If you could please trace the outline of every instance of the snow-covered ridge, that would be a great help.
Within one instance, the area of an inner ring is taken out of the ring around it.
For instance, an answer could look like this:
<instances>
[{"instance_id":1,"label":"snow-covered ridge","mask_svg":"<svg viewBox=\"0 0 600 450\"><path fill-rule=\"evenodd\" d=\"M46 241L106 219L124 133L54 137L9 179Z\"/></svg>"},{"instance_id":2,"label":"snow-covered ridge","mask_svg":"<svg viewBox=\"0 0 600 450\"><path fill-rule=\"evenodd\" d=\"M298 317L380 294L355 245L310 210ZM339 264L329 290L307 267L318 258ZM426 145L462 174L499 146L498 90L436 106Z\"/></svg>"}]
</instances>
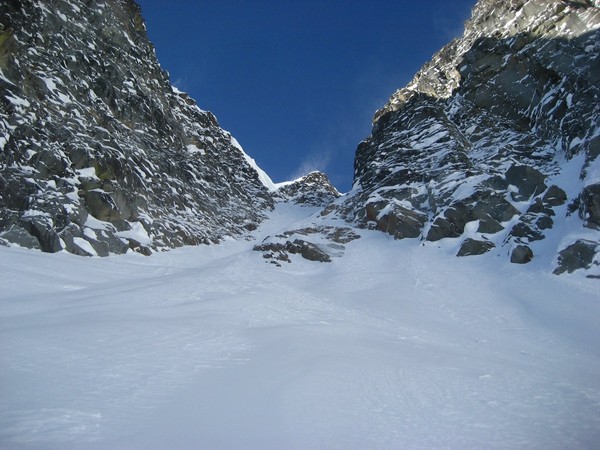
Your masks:
<instances>
[{"instance_id":1,"label":"snow-covered ridge","mask_svg":"<svg viewBox=\"0 0 600 450\"><path fill-rule=\"evenodd\" d=\"M277 184L273 182L267 173L259 167L255 160L248 155L239 143L235 138L231 137L231 142L233 146L239 150L242 154L246 162L257 172L259 179L264 186L271 192L273 192L277 190L281 184Z\"/></svg>"}]
</instances>

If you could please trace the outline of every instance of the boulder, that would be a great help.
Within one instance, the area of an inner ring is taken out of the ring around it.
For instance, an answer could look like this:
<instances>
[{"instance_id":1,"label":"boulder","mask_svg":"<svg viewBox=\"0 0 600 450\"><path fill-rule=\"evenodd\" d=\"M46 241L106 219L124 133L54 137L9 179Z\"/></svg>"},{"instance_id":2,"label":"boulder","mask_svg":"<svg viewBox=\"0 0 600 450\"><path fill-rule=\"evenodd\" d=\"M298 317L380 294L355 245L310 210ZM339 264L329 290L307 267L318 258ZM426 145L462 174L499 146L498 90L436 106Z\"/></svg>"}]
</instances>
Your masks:
<instances>
[{"instance_id":1,"label":"boulder","mask_svg":"<svg viewBox=\"0 0 600 450\"><path fill-rule=\"evenodd\" d=\"M50 218L43 216L26 216L21 219L21 226L38 240L41 251L52 253L57 252L63 249L60 238L54 229Z\"/></svg>"},{"instance_id":2,"label":"boulder","mask_svg":"<svg viewBox=\"0 0 600 450\"><path fill-rule=\"evenodd\" d=\"M532 250L528 246L524 245L517 245L513 250L511 254L510 261L511 263L520 264L525 264L531 261L534 255Z\"/></svg>"},{"instance_id":3,"label":"boulder","mask_svg":"<svg viewBox=\"0 0 600 450\"><path fill-rule=\"evenodd\" d=\"M18 226L14 226L5 232L0 235L0 238L4 239L7 242L15 244L22 247L33 249L41 249L39 241L32 234L28 233L25 229Z\"/></svg>"},{"instance_id":4,"label":"boulder","mask_svg":"<svg viewBox=\"0 0 600 450\"><path fill-rule=\"evenodd\" d=\"M419 236L427 219L426 214L397 205L393 204L389 205L386 202L380 201L366 204L366 217L367 221L375 223L376 229L383 231L393 236L397 239L410 238L415 238Z\"/></svg>"},{"instance_id":5,"label":"boulder","mask_svg":"<svg viewBox=\"0 0 600 450\"><path fill-rule=\"evenodd\" d=\"M532 167L525 165L512 165L508 170L505 175L508 184L515 186L522 199L530 198L531 196L540 194L546 190L545 179L546 177L538 170Z\"/></svg>"},{"instance_id":6,"label":"boulder","mask_svg":"<svg viewBox=\"0 0 600 450\"><path fill-rule=\"evenodd\" d=\"M594 264L599 265L599 262L594 263L595 256L600 250L600 242L582 239L578 239L575 243L569 245L559 252L557 266L552 273L559 275L566 272L571 273L577 270L591 268Z\"/></svg>"},{"instance_id":7,"label":"boulder","mask_svg":"<svg viewBox=\"0 0 600 450\"><path fill-rule=\"evenodd\" d=\"M584 187L580 195L580 214L586 227L600 230L600 183L589 185Z\"/></svg>"},{"instance_id":8,"label":"boulder","mask_svg":"<svg viewBox=\"0 0 600 450\"><path fill-rule=\"evenodd\" d=\"M343 256L346 244L361 237L349 227L338 227L327 225L315 225L307 227L284 232L273 237L269 236L259 245L255 245L253 250L263 252L263 257L271 261L278 261L291 262L289 254L297 254L310 261L331 262L333 257L339 257ZM310 242L313 240L319 243Z\"/></svg>"},{"instance_id":9,"label":"boulder","mask_svg":"<svg viewBox=\"0 0 600 450\"><path fill-rule=\"evenodd\" d=\"M290 253L295 254L299 253L304 258L311 261L326 262L331 262L331 257L317 245L313 243L303 240L299 239L295 239L292 243L288 242L286 245L286 250Z\"/></svg>"},{"instance_id":10,"label":"boulder","mask_svg":"<svg viewBox=\"0 0 600 450\"><path fill-rule=\"evenodd\" d=\"M515 215L519 215L519 211L509 202L502 196L485 192L483 192L470 198L471 214L475 219L486 219L491 218L498 222L505 222L511 220Z\"/></svg>"},{"instance_id":11,"label":"boulder","mask_svg":"<svg viewBox=\"0 0 600 450\"><path fill-rule=\"evenodd\" d=\"M437 218L433 223L427 234L426 240L435 241L448 237L460 237L464 230L466 224L473 219L470 210L463 203L459 202L451 206L445 211L444 215Z\"/></svg>"},{"instance_id":12,"label":"boulder","mask_svg":"<svg viewBox=\"0 0 600 450\"><path fill-rule=\"evenodd\" d=\"M561 205L565 203L567 199L567 196L564 190L559 187L553 184L547 191L544 195L542 200L545 205L552 207Z\"/></svg>"},{"instance_id":13,"label":"boulder","mask_svg":"<svg viewBox=\"0 0 600 450\"><path fill-rule=\"evenodd\" d=\"M495 244L489 241L485 240L478 240L470 238L466 238L463 242L456 256L482 255L495 247Z\"/></svg>"},{"instance_id":14,"label":"boulder","mask_svg":"<svg viewBox=\"0 0 600 450\"><path fill-rule=\"evenodd\" d=\"M267 259L271 259L279 261L291 262L288 255L291 254L297 254L310 261L323 262L331 262L331 256L316 244L300 239L296 239L292 241L278 242L265 242L259 245L254 246L252 250L263 252L263 257Z\"/></svg>"},{"instance_id":15,"label":"boulder","mask_svg":"<svg viewBox=\"0 0 600 450\"><path fill-rule=\"evenodd\" d=\"M503 230L505 228L501 224L489 215L480 218L479 223L478 232L485 234L494 234L498 232Z\"/></svg>"},{"instance_id":16,"label":"boulder","mask_svg":"<svg viewBox=\"0 0 600 450\"><path fill-rule=\"evenodd\" d=\"M117 205L109 193L97 189L86 191L84 197L89 213L98 220L110 222L118 219L122 219L122 215L117 206Z\"/></svg>"}]
</instances>

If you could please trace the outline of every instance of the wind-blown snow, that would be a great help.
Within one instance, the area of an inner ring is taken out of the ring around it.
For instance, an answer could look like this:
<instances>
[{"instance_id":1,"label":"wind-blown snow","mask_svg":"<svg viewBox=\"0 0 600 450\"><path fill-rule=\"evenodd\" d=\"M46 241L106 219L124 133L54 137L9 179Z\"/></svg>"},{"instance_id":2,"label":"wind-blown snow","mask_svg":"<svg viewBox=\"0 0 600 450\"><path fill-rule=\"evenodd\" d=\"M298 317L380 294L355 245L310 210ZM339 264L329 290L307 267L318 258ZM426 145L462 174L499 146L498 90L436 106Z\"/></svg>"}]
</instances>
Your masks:
<instances>
[{"instance_id":1,"label":"wind-blown snow","mask_svg":"<svg viewBox=\"0 0 600 450\"><path fill-rule=\"evenodd\" d=\"M189 247L145 257L135 254L104 258L84 258L65 253L45 254L18 248L0 248L0 448L23 449L345 448L593 448L600 440L600 298L596 281L573 274L556 277L539 265L506 265L503 258L477 257L457 258L432 245L420 247L414 241L396 241L383 233L360 230L363 237L346 245L345 255L326 265L297 258L280 268L264 262L261 253L251 251L254 242L229 241L217 246ZM280 204L257 234L257 239L283 230L301 227L313 209Z\"/></svg>"}]
</instances>

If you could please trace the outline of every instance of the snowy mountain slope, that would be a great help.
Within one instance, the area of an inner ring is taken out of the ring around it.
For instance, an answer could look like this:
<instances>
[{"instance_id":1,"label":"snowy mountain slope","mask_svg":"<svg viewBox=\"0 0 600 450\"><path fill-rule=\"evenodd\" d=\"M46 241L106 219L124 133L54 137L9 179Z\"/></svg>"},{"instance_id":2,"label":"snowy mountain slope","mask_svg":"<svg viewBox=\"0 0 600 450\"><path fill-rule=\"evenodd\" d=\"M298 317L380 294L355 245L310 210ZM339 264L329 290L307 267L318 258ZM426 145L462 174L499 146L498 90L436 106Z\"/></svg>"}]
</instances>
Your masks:
<instances>
[{"instance_id":1,"label":"snowy mountain slope","mask_svg":"<svg viewBox=\"0 0 600 450\"><path fill-rule=\"evenodd\" d=\"M597 281L585 277L597 274L597 101L597 14L589 1L566 2L480 1L464 38L452 44L418 75L405 98L401 90L377 117L373 135L358 148L356 190L341 197L321 174L311 174L293 183L276 186L209 113L200 110L188 96L172 88L157 62L137 8L131 1L67 2L9 2L0 6L1 129L0 230L3 241L59 252L50 254L0 245L0 449L364 448L595 448L600 440L600 310ZM511 109L514 66L525 71L520 88L539 90L527 114ZM506 264L519 245L535 253L527 266ZM219 246L186 247L142 257L152 250L220 240ZM557 268L591 267L555 277L550 274ZM125 255L83 259L73 255L121 253ZM558 249L577 247L557 258ZM326 264L308 261L317 254ZM492 40L480 38L501 30Z\"/></svg>"},{"instance_id":2,"label":"snowy mountain slope","mask_svg":"<svg viewBox=\"0 0 600 450\"><path fill-rule=\"evenodd\" d=\"M542 253L557 274L582 269L591 276L600 277L599 163L600 145L599 99L600 95L600 6L596 1L514 0L504 2L481 0L475 6L462 38L453 41L433 56L407 87L397 91L383 108L375 114L372 135L359 145L355 160L355 190L337 207L329 210L363 227L376 228L400 238L415 238L434 243L444 240L456 241L456 254L463 256L499 251L514 263L527 263ZM555 237L556 228L561 230L560 238ZM552 235L552 243L542 242ZM549 253L548 246L556 244Z\"/></svg>"},{"instance_id":3,"label":"snowy mountain slope","mask_svg":"<svg viewBox=\"0 0 600 450\"><path fill-rule=\"evenodd\" d=\"M220 128L213 114L201 110L191 98L171 86L167 73L162 70L146 34L144 21L134 1L107 0L92 2L74 0L36 1L2 2L0 15L0 243L13 243L52 252L63 249L79 255L104 255L134 250L147 254L154 250L193 244L217 242L228 236L245 234L262 220L274 203L264 182L268 180L229 133Z\"/></svg>"},{"instance_id":4,"label":"snowy mountain slope","mask_svg":"<svg viewBox=\"0 0 600 450\"><path fill-rule=\"evenodd\" d=\"M254 250L262 252L265 259L269 262L279 266L281 262L292 263L291 254L297 254L310 261L330 262L333 257L340 257L344 255L345 244L361 237L345 223L340 223L333 225L319 218L319 213L342 196L331 183L326 174L314 171L291 182L278 183L272 195L281 208L288 208L292 205L299 205L314 213L311 220L299 228L280 230L276 230L276 234L264 237L258 244L254 246Z\"/></svg>"},{"instance_id":5,"label":"snowy mountain slope","mask_svg":"<svg viewBox=\"0 0 600 450\"><path fill-rule=\"evenodd\" d=\"M555 278L535 261L526 266L506 265L501 258L459 258L378 232L361 230L361 238L347 244L344 257L322 265L291 254L295 262L280 268L265 263L249 242L229 240L218 246L186 247L146 258L134 253L116 257L81 259L67 253L47 254L16 248L0 248L0 448L22 449L303 448L593 448L600 438L600 314L596 281L574 274ZM302 228L314 223L316 209L280 203L255 234L256 241L284 230Z\"/></svg>"}]
</instances>

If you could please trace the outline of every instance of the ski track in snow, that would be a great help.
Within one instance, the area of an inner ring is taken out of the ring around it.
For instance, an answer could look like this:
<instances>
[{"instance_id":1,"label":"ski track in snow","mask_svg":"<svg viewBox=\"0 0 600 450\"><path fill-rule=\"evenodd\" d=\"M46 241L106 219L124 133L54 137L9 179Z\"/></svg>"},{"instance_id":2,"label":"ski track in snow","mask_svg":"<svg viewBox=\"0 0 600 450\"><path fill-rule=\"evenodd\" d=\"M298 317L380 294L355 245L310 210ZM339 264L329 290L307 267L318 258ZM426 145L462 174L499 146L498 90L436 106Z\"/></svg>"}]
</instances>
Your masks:
<instances>
[{"instance_id":1,"label":"ski track in snow","mask_svg":"<svg viewBox=\"0 0 600 450\"><path fill-rule=\"evenodd\" d=\"M0 449L318 448L594 448L600 440L600 307L597 282L573 275L557 277L539 265L516 266L488 257L455 258L434 246L419 247L417 240L397 241L381 233L361 230L362 238L347 245L345 255L326 265L297 258L280 268L264 263L261 254L250 250L256 242L230 241L218 246L184 248L147 257L134 254L104 258L83 258L64 253L50 255L17 248L0 248ZM257 231L257 242L267 235L308 224L313 209L279 205L272 218Z\"/></svg>"}]
</instances>

